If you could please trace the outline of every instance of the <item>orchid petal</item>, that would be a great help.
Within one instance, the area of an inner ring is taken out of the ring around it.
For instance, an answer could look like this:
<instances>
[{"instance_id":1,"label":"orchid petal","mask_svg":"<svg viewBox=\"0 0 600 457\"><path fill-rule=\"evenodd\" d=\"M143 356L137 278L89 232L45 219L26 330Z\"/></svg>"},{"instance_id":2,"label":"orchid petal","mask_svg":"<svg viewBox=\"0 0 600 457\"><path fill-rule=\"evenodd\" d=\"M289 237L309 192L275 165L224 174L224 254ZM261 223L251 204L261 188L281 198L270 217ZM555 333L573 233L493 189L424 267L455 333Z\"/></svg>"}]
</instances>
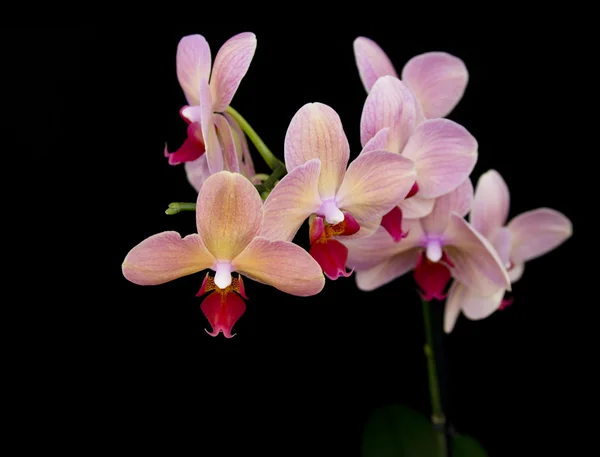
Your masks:
<instances>
[{"instance_id":1,"label":"orchid petal","mask_svg":"<svg viewBox=\"0 0 600 457\"><path fill-rule=\"evenodd\" d=\"M384 228L380 227L373 235L353 240L340 239L349 250L347 263L348 267L353 268L359 271L370 269L379 264L386 262L395 256L420 246L424 243L425 235L418 220L407 220L404 225L404 229L407 234L407 237L396 243Z\"/></svg>"},{"instance_id":2,"label":"orchid petal","mask_svg":"<svg viewBox=\"0 0 600 457\"><path fill-rule=\"evenodd\" d=\"M499 173L494 170L490 170L480 176L476 187L472 210L469 219L473 227L484 236L489 238L493 234L495 230L505 225L509 212L510 196L508 188L505 182Z\"/></svg>"},{"instance_id":3,"label":"orchid petal","mask_svg":"<svg viewBox=\"0 0 600 457\"><path fill-rule=\"evenodd\" d=\"M218 112L224 111L230 103L242 79L245 75L248 69L256 49L256 37L254 33L249 32L245 32L234 36L225 42L219 50L215 58L210 84L213 100L213 111Z\"/></svg>"},{"instance_id":4,"label":"orchid petal","mask_svg":"<svg viewBox=\"0 0 600 457\"><path fill-rule=\"evenodd\" d=\"M450 192L467 179L474 167L477 160L478 150L478 144L474 137L462 126L452 121L445 119L434 119L426 121L419 125L409 139L403 151L403 155L415 162L419 187L418 195L424 198L435 198Z\"/></svg>"},{"instance_id":5,"label":"orchid petal","mask_svg":"<svg viewBox=\"0 0 600 457\"><path fill-rule=\"evenodd\" d=\"M185 162L184 166L189 183L193 186L198 193L206 179L210 176L210 172L208 166L206 155L205 154L195 160L190 162Z\"/></svg>"},{"instance_id":6,"label":"orchid petal","mask_svg":"<svg viewBox=\"0 0 600 457\"><path fill-rule=\"evenodd\" d=\"M456 279L480 294L489 295L496 293L499 288L510 290L510 280L500 258L488 240L487 240L472 228L468 222L457 213L452 213L447 230L444 234L444 249L452 263L451 272Z\"/></svg>"},{"instance_id":7,"label":"orchid petal","mask_svg":"<svg viewBox=\"0 0 600 457\"><path fill-rule=\"evenodd\" d=\"M420 250L417 248L413 248L388 259L383 262L378 264L371 268L364 270L355 271L357 287L361 290L366 291L371 291L388 283L402 276L415 268Z\"/></svg>"},{"instance_id":8,"label":"orchid petal","mask_svg":"<svg viewBox=\"0 0 600 457\"><path fill-rule=\"evenodd\" d=\"M195 122L200 123L201 122L202 108L197 105L192 106L185 106L180 110L180 114L184 121L190 124Z\"/></svg>"},{"instance_id":9,"label":"orchid petal","mask_svg":"<svg viewBox=\"0 0 600 457\"><path fill-rule=\"evenodd\" d=\"M239 124L229 113L222 114L225 116L231 128L234 140L236 152L238 157L238 162L241 174L252 180L256 174L254 164L250 152L246 136Z\"/></svg>"},{"instance_id":10,"label":"orchid petal","mask_svg":"<svg viewBox=\"0 0 600 457\"><path fill-rule=\"evenodd\" d=\"M286 293L298 296L309 296L317 294L323 289L325 281L321 268L315 260L302 248L288 241L272 241L262 237L257 237L232 261L232 265L235 270L256 281L270 285Z\"/></svg>"},{"instance_id":11,"label":"orchid petal","mask_svg":"<svg viewBox=\"0 0 600 457\"><path fill-rule=\"evenodd\" d=\"M196 105L200 104L200 97L198 93L201 79L208 79L210 74L211 64L211 54L209 46L204 37L200 35L190 35L182 38L178 44L176 58L177 75L178 79L189 105Z\"/></svg>"},{"instance_id":12,"label":"orchid petal","mask_svg":"<svg viewBox=\"0 0 600 457\"><path fill-rule=\"evenodd\" d=\"M215 259L207 249L198 234L192 234L182 238L179 233L172 231L167 231L149 237L130 250L122 265L122 272L126 279L138 285L155 285L162 284L175 279L198 272L211 267L215 263Z\"/></svg>"},{"instance_id":13,"label":"orchid petal","mask_svg":"<svg viewBox=\"0 0 600 457\"><path fill-rule=\"evenodd\" d=\"M264 205L264 217L261 232L261 236L271 240L280 240L291 241L306 218L317 211L321 205L321 201L318 191L318 183L321 167L319 159L312 159L304 164L292 170L276 185L267 198Z\"/></svg>"},{"instance_id":14,"label":"orchid petal","mask_svg":"<svg viewBox=\"0 0 600 457\"><path fill-rule=\"evenodd\" d=\"M361 117L361 143L364 147L382 128L389 128L389 137L386 149L392 152L401 153L417 124L417 106L415 98L408 88L397 78L390 76L384 76L375 83L365 102Z\"/></svg>"},{"instance_id":15,"label":"orchid petal","mask_svg":"<svg viewBox=\"0 0 600 457\"><path fill-rule=\"evenodd\" d=\"M262 220L262 199L251 182L240 174L223 171L209 177L204 183L198 195L196 216L198 232L207 248L218 261L230 261L243 251L246 247L259 232Z\"/></svg>"},{"instance_id":16,"label":"orchid petal","mask_svg":"<svg viewBox=\"0 0 600 457\"><path fill-rule=\"evenodd\" d=\"M319 158L321 162L321 171L319 181L320 196L325 199L334 197L343 179L349 157L349 145L339 115L329 106L319 103L310 103L303 106L294 116L288 128L285 139L285 162L288 172L314 158Z\"/></svg>"},{"instance_id":17,"label":"orchid petal","mask_svg":"<svg viewBox=\"0 0 600 457\"><path fill-rule=\"evenodd\" d=\"M376 150L387 150L389 142L390 132L389 134L390 129L387 127L378 131L364 146L360 154L362 154ZM389 152L394 152L393 150Z\"/></svg>"},{"instance_id":18,"label":"orchid petal","mask_svg":"<svg viewBox=\"0 0 600 457\"><path fill-rule=\"evenodd\" d=\"M524 270L525 263L517 263L517 264L513 264L511 268L508 271L508 273L511 283L514 283L522 277Z\"/></svg>"},{"instance_id":19,"label":"orchid petal","mask_svg":"<svg viewBox=\"0 0 600 457\"><path fill-rule=\"evenodd\" d=\"M455 280L449 289L445 303L444 314L444 329L445 333L451 333L459 316L461 308L461 302L463 289L458 286L462 286L459 282Z\"/></svg>"},{"instance_id":20,"label":"orchid petal","mask_svg":"<svg viewBox=\"0 0 600 457\"><path fill-rule=\"evenodd\" d=\"M387 55L375 41L365 37L359 37L354 40L353 47L356 62L361 80L368 93L379 77L387 75L398 77L393 65Z\"/></svg>"},{"instance_id":21,"label":"orchid petal","mask_svg":"<svg viewBox=\"0 0 600 457\"><path fill-rule=\"evenodd\" d=\"M498 254L504 266L508 268L510 264L511 239L512 237L510 231L505 227L501 227L495 231L492 237L485 237L482 232L478 231L481 235L488 239ZM476 230L472 224L470 225Z\"/></svg>"},{"instance_id":22,"label":"orchid petal","mask_svg":"<svg viewBox=\"0 0 600 457\"><path fill-rule=\"evenodd\" d=\"M473 198L473 189L471 181L468 177L462 184L452 191L436 199L432 210L430 214L422 219L423 226L428 235L434 236L443 234L448 225L452 212L455 212L464 217L470 210Z\"/></svg>"},{"instance_id":23,"label":"orchid petal","mask_svg":"<svg viewBox=\"0 0 600 457\"><path fill-rule=\"evenodd\" d=\"M539 208L521 214L512 219L507 227L510 231L512 236L511 259L513 263L523 263L543 255L556 248L565 241L572 235L572 223L565 215L555 210L548 208Z\"/></svg>"},{"instance_id":24,"label":"orchid petal","mask_svg":"<svg viewBox=\"0 0 600 457\"><path fill-rule=\"evenodd\" d=\"M481 295L461 284L460 287L465 289L465 292L462 297L462 312L469 320L478 320L486 318L499 309L505 294L505 289L499 288L495 293L488 295Z\"/></svg>"},{"instance_id":25,"label":"orchid petal","mask_svg":"<svg viewBox=\"0 0 600 457\"><path fill-rule=\"evenodd\" d=\"M231 338L236 335L231 333L233 327L246 310L246 306L243 300L236 293L228 291L224 293L222 292L214 291L204 299L200 307L210 324L212 332L205 331L212 336L217 336L221 331L226 338Z\"/></svg>"},{"instance_id":26,"label":"orchid petal","mask_svg":"<svg viewBox=\"0 0 600 457\"><path fill-rule=\"evenodd\" d=\"M222 151L225 169L232 172L240 172L236 148L232 132L229 124L226 118L219 114L213 114L213 122L217 129L217 136L222 149Z\"/></svg>"},{"instance_id":27,"label":"orchid petal","mask_svg":"<svg viewBox=\"0 0 600 457\"><path fill-rule=\"evenodd\" d=\"M407 195L415 181L415 173L413 163L400 155L384 151L371 151L356 158L349 166L337 194L336 199L338 206L352 214L360 225L367 221L383 217Z\"/></svg>"},{"instance_id":28,"label":"orchid petal","mask_svg":"<svg viewBox=\"0 0 600 457\"><path fill-rule=\"evenodd\" d=\"M463 61L455 56L442 52L429 52L414 57L407 62L402 71L402 79L419 100L425 116L430 119L444 117L448 115L462 98L468 82L468 72Z\"/></svg>"},{"instance_id":29,"label":"orchid petal","mask_svg":"<svg viewBox=\"0 0 600 457\"><path fill-rule=\"evenodd\" d=\"M422 218L430 214L432 212L436 199L428 199L422 198L417 195L403 200L398 204L402 211L404 219L417 219Z\"/></svg>"},{"instance_id":30,"label":"orchid petal","mask_svg":"<svg viewBox=\"0 0 600 457\"><path fill-rule=\"evenodd\" d=\"M182 163L194 161L204 154L205 150L200 123L194 122L189 124L187 130L187 136L183 143L177 151L170 153L166 145L165 144L164 154L168 159L169 165L177 165Z\"/></svg>"},{"instance_id":31,"label":"orchid petal","mask_svg":"<svg viewBox=\"0 0 600 457\"><path fill-rule=\"evenodd\" d=\"M208 166L211 173L216 173L223 170L223 156L216 132L213 117L212 103L209 85L206 79L201 79L199 89L200 105L202 110L201 115L201 119L202 135L204 139Z\"/></svg>"},{"instance_id":32,"label":"orchid petal","mask_svg":"<svg viewBox=\"0 0 600 457\"><path fill-rule=\"evenodd\" d=\"M309 254L315 259L322 269L324 274L331 280L335 280L341 277L349 277L352 273L352 271L347 271L346 267L348 252L347 247L340 242L334 239L330 239L325 242L318 242L313 244L310 249Z\"/></svg>"}]
</instances>

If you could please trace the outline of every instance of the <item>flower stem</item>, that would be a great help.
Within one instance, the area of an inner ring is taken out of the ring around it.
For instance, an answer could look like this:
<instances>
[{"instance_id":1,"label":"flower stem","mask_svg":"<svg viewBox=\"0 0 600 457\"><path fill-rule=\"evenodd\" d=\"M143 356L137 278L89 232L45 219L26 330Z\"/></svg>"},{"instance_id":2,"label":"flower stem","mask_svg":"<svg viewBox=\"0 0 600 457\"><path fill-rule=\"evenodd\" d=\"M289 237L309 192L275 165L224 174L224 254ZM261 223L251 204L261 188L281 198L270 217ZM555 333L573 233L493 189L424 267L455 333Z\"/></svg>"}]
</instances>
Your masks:
<instances>
[{"instance_id":1,"label":"flower stem","mask_svg":"<svg viewBox=\"0 0 600 457\"><path fill-rule=\"evenodd\" d=\"M424 346L424 350L427 360L428 374L432 413L431 419L436 433L436 438L438 449L438 457L448 457L448 445L446 435L446 419L443 411L441 397L436 360L434 349L434 337L432 327L432 319L429 301L422 300L426 342Z\"/></svg>"},{"instance_id":2,"label":"flower stem","mask_svg":"<svg viewBox=\"0 0 600 457\"><path fill-rule=\"evenodd\" d=\"M254 145L271 170L275 171L278 167L282 167L285 171L285 165L280 160L276 158L259 136L256 132L249 124L235 109L230 106L228 106L226 110L240 125L242 129Z\"/></svg>"},{"instance_id":3,"label":"flower stem","mask_svg":"<svg viewBox=\"0 0 600 457\"><path fill-rule=\"evenodd\" d=\"M177 214L182 211L195 211L196 209L196 203L176 202L174 202L169 204L168 209L164 212L168 215L172 215Z\"/></svg>"}]
</instances>

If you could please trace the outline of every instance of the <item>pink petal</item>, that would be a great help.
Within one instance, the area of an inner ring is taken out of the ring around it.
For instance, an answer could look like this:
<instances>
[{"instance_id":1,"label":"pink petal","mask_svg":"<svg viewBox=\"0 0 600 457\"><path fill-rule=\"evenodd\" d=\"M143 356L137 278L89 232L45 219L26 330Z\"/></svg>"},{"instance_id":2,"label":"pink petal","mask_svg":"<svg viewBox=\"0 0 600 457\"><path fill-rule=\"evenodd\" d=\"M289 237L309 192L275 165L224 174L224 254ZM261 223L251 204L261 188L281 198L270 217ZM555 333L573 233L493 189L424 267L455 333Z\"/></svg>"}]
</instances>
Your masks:
<instances>
[{"instance_id":1,"label":"pink petal","mask_svg":"<svg viewBox=\"0 0 600 457\"><path fill-rule=\"evenodd\" d=\"M245 32L234 36L225 42L216 55L212 74L210 84L213 97L213 110L216 112L222 112L228 107L241 81L248 69L256 49L256 37L254 33L249 32Z\"/></svg>"},{"instance_id":2,"label":"pink petal","mask_svg":"<svg viewBox=\"0 0 600 457\"><path fill-rule=\"evenodd\" d=\"M359 270L355 272L357 286L360 290L367 291L371 291L384 285L402 276L415 268L420 250L417 248L413 248L388 259L381 263L377 264L371 268L363 270Z\"/></svg>"},{"instance_id":3,"label":"pink petal","mask_svg":"<svg viewBox=\"0 0 600 457\"><path fill-rule=\"evenodd\" d=\"M402 154L415 162L419 187L418 196L425 198L436 198L449 192L465 181L473 169L477 160L478 150L478 144L474 137L462 126L452 121L445 119L434 119L426 121L418 126L408 141Z\"/></svg>"},{"instance_id":4,"label":"pink petal","mask_svg":"<svg viewBox=\"0 0 600 457\"><path fill-rule=\"evenodd\" d=\"M494 232L492 237L486 237L491 243L494 248L498 254L503 264L507 268L509 268L510 264L511 236L510 232L506 227L501 227ZM478 231L481 235L485 237L482 232ZM475 228L471 223L471 225L475 230Z\"/></svg>"},{"instance_id":5,"label":"pink petal","mask_svg":"<svg viewBox=\"0 0 600 457\"><path fill-rule=\"evenodd\" d=\"M382 128L389 128L389 134L387 145L384 149L392 152L401 153L417 124L417 106L414 96L404 84L396 78L391 76L384 76L375 83L365 102L361 118L361 143L364 147Z\"/></svg>"},{"instance_id":6,"label":"pink petal","mask_svg":"<svg viewBox=\"0 0 600 457\"><path fill-rule=\"evenodd\" d=\"M288 172L314 158L319 158L321 162L321 171L319 181L319 189L321 197L325 199L334 197L342 181L349 158L349 145L339 116L333 109L326 105L319 103L310 103L303 106L294 116L288 128L285 139L285 162Z\"/></svg>"},{"instance_id":7,"label":"pink petal","mask_svg":"<svg viewBox=\"0 0 600 457\"><path fill-rule=\"evenodd\" d=\"M168 159L169 165L177 165L182 163L194 161L204 154L205 150L202 135L200 124L195 122L188 125L187 133L187 137L181 147L175 152L169 152L165 144L164 154Z\"/></svg>"},{"instance_id":8,"label":"pink petal","mask_svg":"<svg viewBox=\"0 0 600 457\"><path fill-rule=\"evenodd\" d=\"M312 215L309 220L309 241L311 245L315 243L320 239L324 232L325 226L323 217L315 215Z\"/></svg>"},{"instance_id":9,"label":"pink petal","mask_svg":"<svg viewBox=\"0 0 600 457\"><path fill-rule=\"evenodd\" d=\"M433 209L436 199L428 199L422 198L418 196L414 196L409 198L402 200L399 205L403 212L403 217L406 219L417 219L422 218L430 214Z\"/></svg>"},{"instance_id":10,"label":"pink petal","mask_svg":"<svg viewBox=\"0 0 600 457\"><path fill-rule=\"evenodd\" d=\"M404 229L407 233L407 237L398 243L394 241L383 227L380 227L373 235L353 240L341 240L349 250L347 265L359 271L370 269L389 260L396 255L402 254L410 250L421 246L424 242L424 234L419 221L415 220L407 220L404 225Z\"/></svg>"},{"instance_id":11,"label":"pink petal","mask_svg":"<svg viewBox=\"0 0 600 457\"><path fill-rule=\"evenodd\" d=\"M198 193L202 186L205 181L210 175L210 171L208 170L208 166L205 153L199 158L191 162L186 162L184 165L188 181L194 188Z\"/></svg>"},{"instance_id":12,"label":"pink petal","mask_svg":"<svg viewBox=\"0 0 600 457\"><path fill-rule=\"evenodd\" d=\"M463 183L454 190L436 199L434 205L433 209L430 214L421 220L424 228L428 235L433 236L439 236L443 234L449 223L452 212L455 212L464 217L469 211L471 207L473 198L473 189L471 181L467 178Z\"/></svg>"},{"instance_id":13,"label":"pink petal","mask_svg":"<svg viewBox=\"0 0 600 457\"><path fill-rule=\"evenodd\" d=\"M524 263L518 263L516 264L511 264L511 266L508 270L508 273L511 283L515 283L517 281L522 277L524 270Z\"/></svg>"},{"instance_id":14,"label":"pink petal","mask_svg":"<svg viewBox=\"0 0 600 457\"><path fill-rule=\"evenodd\" d=\"M462 310L464 315L471 320L480 320L486 318L499 309L505 294L505 289L500 288L494 293L486 296L480 295L461 284L461 285L466 291L462 298Z\"/></svg>"},{"instance_id":15,"label":"pink petal","mask_svg":"<svg viewBox=\"0 0 600 457\"><path fill-rule=\"evenodd\" d=\"M459 281L481 295L490 295L496 293L499 288L510 290L510 280L500 258L490 243L477 232L457 213L453 213L450 219L448 228L444 235L444 249L453 265L451 269L453 276Z\"/></svg>"},{"instance_id":16,"label":"pink petal","mask_svg":"<svg viewBox=\"0 0 600 457\"><path fill-rule=\"evenodd\" d=\"M227 291L214 291L204 299L200 306L202 311L208 320L212 328L212 332L205 331L215 338L221 331L227 339L236 335L231 333L231 331L234 325L244 313L246 309L245 303L238 295L233 292Z\"/></svg>"},{"instance_id":17,"label":"pink petal","mask_svg":"<svg viewBox=\"0 0 600 457\"><path fill-rule=\"evenodd\" d=\"M336 197L338 207L350 212L361 226L367 221L381 218L402 200L409 192L415 180L414 168L412 162L397 154L384 151L373 151L360 155L349 166Z\"/></svg>"},{"instance_id":18,"label":"pink petal","mask_svg":"<svg viewBox=\"0 0 600 457\"><path fill-rule=\"evenodd\" d=\"M275 187L266 199L264 206L264 218L260 235L268 239L291 241L302 224L309 216L317 211L321 205L318 189L318 183L321 167L319 159L312 159L289 172Z\"/></svg>"},{"instance_id":19,"label":"pink petal","mask_svg":"<svg viewBox=\"0 0 600 457\"><path fill-rule=\"evenodd\" d=\"M523 213L513 218L507 226L511 233L512 237L511 260L514 263L523 263L543 255L556 248L570 237L573 231L571 221L563 214L555 210L547 208L541 208Z\"/></svg>"},{"instance_id":20,"label":"pink petal","mask_svg":"<svg viewBox=\"0 0 600 457\"><path fill-rule=\"evenodd\" d=\"M202 78L199 88L200 106L202 110L201 115L202 134L204 139L208 166L211 174L223 170L223 156L216 132L213 118L212 103L210 91L207 80Z\"/></svg>"},{"instance_id":21,"label":"pink petal","mask_svg":"<svg viewBox=\"0 0 600 457\"><path fill-rule=\"evenodd\" d=\"M198 195L196 215L198 231L207 248L215 258L222 262L230 261L243 251L252 240L259 233L263 215L262 208L262 200L256 189L248 179L237 173L222 171L209 177L204 183Z\"/></svg>"},{"instance_id":22,"label":"pink petal","mask_svg":"<svg viewBox=\"0 0 600 457\"><path fill-rule=\"evenodd\" d=\"M412 57L403 68L401 78L415 95L420 103L426 118L439 118L447 116L462 98L468 81L468 73L464 62L459 58L443 52L431 52Z\"/></svg>"},{"instance_id":23,"label":"pink petal","mask_svg":"<svg viewBox=\"0 0 600 457\"><path fill-rule=\"evenodd\" d=\"M469 218L472 226L484 236L489 238L497 229L505 225L509 212L510 196L508 188L504 180L498 172L494 170L490 170L480 176L477 183L472 210Z\"/></svg>"},{"instance_id":24,"label":"pink petal","mask_svg":"<svg viewBox=\"0 0 600 457\"><path fill-rule=\"evenodd\" d=\"M213 121L217 131L217 135L222 151L225 169L232 172L240 172L237 154L233 136L231 129L227 120L225 117L219 114L213 114Z\"/></svg>"},{"instance_id":25,"label":"pink petal","mask_svg":"<svg viewBox=\"0 0 600 457\"><path fill-rule=\"evenodd\" d=\"M238 123L232 116L225 112L224 114L231 128L238 158L238 162L240 169L240 173L252 180L256 174L255 169L249 148L246 136Z\"/></svg>"},{"instance_id":26,"label":"pink petal","mask_svg":"<svg viewBox=\"0 0 600 457\"><path fill-rule=\"evenodd\" d=\"M396 206L383 217L381 222L381 226L389 233L392 238L396 243L400 241L404 238L406 238L407 234L402 228L403 216L402 210L397 206Z\"/></svg>"},{"instance_id":27,"label":"pink petal","mask_svg":"<svg viewBox=\"0 0 600 457\"><path fill-rule=\"evenodd\" d=\"M347 277L351 275L352 271L346 271L346 263L348 255L348 249L341 243L333 238L326 241L314 243L311 247L309 253L315 259L322 269L324 274L331 280L335 280L341 277Z\"/></svg>"},{"instance_id":28,"label":"pink petal","mask_svg":"<svg viewBox=\"0 0 600 457\"><path fill-rule=\"evenodd\" d=\"M185 106L180 109L180 115L185 122L189 124L194 122L199 123L201 122L202 108L197 105L193 106ZM199 83L198 88L199 90Z\"/></svg>"},{"instance_id":29,"label":"pink petal","mask_svg":"<svg viewBox=\"0 0 600 457\"><path fill-rule=\"evenodd\" d=\"M397 73L388 57L378 44L366 37L359 37L354 40L353 46L355 58L361 80L368 93L379 77L386 75L397 77Z\"/></svg>"},{"instance_id":30,"label":"pink petal","mask_svg":"<svg viewBox=\"0 0 600 457\"><path fill-rule=\"evenodd\" d=\"M182 238L179 233L172 231L167 231L149 237L129 251L122 265L122 272L126 279L138 285L158 285L212 267L216 260L207 249L198 235L194 234Z\"/></svg>"},{"instance_id":31,"label":"pink petal","mask_svg":"<svg viewBox=\"0 0 600 457\"><path fill-rule=\"evenodd\" d=\"M177 76L180 84L183 90L189 105L200 105L200 97L198 92L201 79L208 79L210 74L211 64L211 54L209 46L204 37L200 35L189 35L181 39L178 45L176 58Z\"/></svg>"},{"instance_id":32,"label":"pink petal","mask_svg":"<svg viewBox=\"0 0 600 457\"><path fill-rule=\"evenodd\" d=\"M445 304L444 313L444 329L445 333L451 333L455 325L457 319L460 313L461 307L461 293L463 289L459 288L460 283L455 280L451 286L448 292Z\"/></svg>"},{"instance_id":33,"label":"pink petal","mask_svg":"<svg viewBox=\"0 0 600 457\"><path fill-rule=\"evenodd\" d=\"M387 150L389 139L389 131L390 129L386 127L378 131L364 146L360 154L362 154L376 150Z\"/></svg>"},{"instance_id":34,"label":"pink petal","mask_svg":"<svg viewBox=\"0 0 600 457\"><path fill-rule=\"evenodd\" d=\"M323 289L325 281L320 266L304 249L290 242L284 241L271 241L261 237L257 237L232 261L232 265L235 270L256 281L270 285L286 293L298 296L309 296L317 294Z\"/></svg>"}]
</instances>

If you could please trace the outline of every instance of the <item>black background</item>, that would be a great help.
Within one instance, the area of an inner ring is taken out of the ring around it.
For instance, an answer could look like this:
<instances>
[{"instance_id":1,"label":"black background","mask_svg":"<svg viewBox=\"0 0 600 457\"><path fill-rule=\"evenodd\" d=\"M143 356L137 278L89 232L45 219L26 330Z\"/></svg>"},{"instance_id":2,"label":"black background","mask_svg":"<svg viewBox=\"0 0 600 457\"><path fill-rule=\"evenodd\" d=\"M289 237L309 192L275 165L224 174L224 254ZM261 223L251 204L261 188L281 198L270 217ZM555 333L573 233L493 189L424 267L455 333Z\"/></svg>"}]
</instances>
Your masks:
<instances>
[{"instance_id":1,"label":"black background","mask_svg":"<svg viewBox=\"0 0 600 457\"><path fill-rule=\"evenodd\" d=\"M280 159L286 130L294 113L305 103L318 101L332 106L341 116L354 158L360 152L359 126L365 95L355 64L351 44L359 34L377 40L400 71L410 56L435 50L451 52L465 61L471 77L463 99L449 117L465 126L479 141L479 159L471 179L493 167L501 173L511 190L510 218L526 210L547 206L563 212L573 221L575 235L557 250L527 264L524 277L513 286L515 302L509 309L474 323L461 316L452 334L444 338L448 396L447 415L458 431L476 437L493 456L541 455L548 450L574 450L580 441L572 436L585 435L575 410L588 408L579 395L591 381L579 381L583 336L572 330L582 318L578 311L578 230L582 221L573 197L575 164L563 159L571 144L564 120L576 114L562 105L568 97L555 69L569 60L569 48L558 47L545 36L519 37L513 41L428 33L399 36L398 31L367 27L335 31L315 24L307 30L208 24L193 27L118 29L95 26L54 29L4 29L10 96L17 100L14 133L35 177L38 217L32 225L36 243L46 250L41 277L28 276L23 295L27 307L14 346L29 350L16 372L34 399L28 418L45 437L45 445L88 453L89 449L180 455L191 446L202 455L232 455L240 449L243 455L358 455L361 429L373 407L399 401L429 415L420 303L410 274L371 293L359 292L352 278L329 281L320 296L296 298L247 280L247 311L233 329L238 334L230 340L209 337L204 330L208 325L195 296L204 275L198 274L156 287L139 287L123 279L120 266L128 250L146 237L164 230L196 231L193 212L170 216L163 214L170 201L195 201L195 191L187 182L183 167L170 167L162 155L165 140L173 151L185 138L185 126L177 111L186 103L175 74L175 52L179 38L192 33L204 34L214 55L225 40L242 30L257 33L258 45L254 59L232 102ZM307 228L302 229L295 241L307 249ZM34 302L28 301L36 287L44 288ZM268 171L256 154L256 171Z\"/></svg>"}]
</instances>

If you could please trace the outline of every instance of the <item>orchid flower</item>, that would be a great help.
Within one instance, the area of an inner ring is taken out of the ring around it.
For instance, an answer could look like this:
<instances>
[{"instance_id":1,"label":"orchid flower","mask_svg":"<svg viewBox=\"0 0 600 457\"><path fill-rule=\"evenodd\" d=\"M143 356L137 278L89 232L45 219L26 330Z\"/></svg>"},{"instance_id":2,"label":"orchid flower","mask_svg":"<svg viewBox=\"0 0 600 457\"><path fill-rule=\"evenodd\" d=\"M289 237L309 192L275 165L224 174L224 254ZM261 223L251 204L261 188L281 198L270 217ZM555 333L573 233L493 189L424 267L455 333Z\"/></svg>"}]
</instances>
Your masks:
<instances>
[{"instance_id":1,"label":"orchid flower","mask_svg":"<svg viewBox=\"0 0 600 457\"><path fill-rule=\"evenodd\" d=\"M498 288L510 289L510 280L500 258L490 243L463 218L469 211L473 197L472 185L469 178L455 190L436 199L432 212L422 219L407 220L408 236L400 243L395 243L382 227L370 238L344 241L349 250L348 265L356 268L356 281L359 289L366 291L373 290L413 270L415 280L422 292L423 299L428 301L434 299L441 300L445 298L444 291L451 277L453 277L472 288L482 295L494 294Z\"/></svg>"},{"instance_id":2,"label":"orchid flower","mask_svg":"<svg viewBox=\"0 0 600 457\"><path fill-rule=\"evenodd\" d=\"M361 141L366 152L372 149L381 149L401 154L414 162L417 175L416 183L406 199L383 218L382 225L397 242L405 236L401 224L403 219L412 219L424 217L431 212L435 199L455 189L468 178L476 163L478 154L478 144L475 138L462 126L448 119L433 119L425 120L419 113L420 109L414 96L403 82L392 76L383 76L375 82L365 102L361 119Z\"/></svg>"},{"instance_id":3,"label":"orchid flower","mask_svg":"<svg viewBox=\"0 0 600 457\"><path fill-rule=\"evenodd\" d=\"M454 108L462 98L468 82L468 72L462 60L450 54L443 52L429 52L412 57L402 69L401 78L404 83L415 96L423 115L428 119L446 117ZM398 78L395 68L386 54L377 43L367 37L358 37L353 44L354 53L361 80L367 92L369 92L379 77L388 75Z\"/></svg>"},{"instance_id":4,"label":"orchid flower","mask_svg":"<svg viewBox=\"0 0 600 457\"><path fill-rule=\"evenodd\" d=\"M265 223L262 235L270 239L292 240L303 222L310 217L310 253L320 264L326 276L332 279L351 274L346 272L347 248L337 240L350 237L359 238L372 234L379 226L382 216L407 195L415 180L415 171L412 161L397 154L376 150L361 153L347 168L349 157L349 146L339 115L330 107L320 103L310 103L305 105L295 114L286 133L284 149L285 163L288 173L276 186L265 201Z\"/></svg>"},{"instance_id":5,"label":"orchid flower","mask_svg":"<svg viewBox=\"0 0 600 457\"><path fill-rule=\"evenodd\" d=\"M233 326L245 310L245 303L240 297L246 298L241 275L272 286L284 292L298 296L310 296L319 293L324 286L324 277L318 264L305 250L288 241L272 241L259 236L263 222L263 202L252 183L240 174L222 171L209 177L200 190L197 201L196 221L198 233L182 238L178 232L168 231L151 236L137 245L127 254L122 267L123 275L131 282L141 285L157 285L207 269L215 271L214 278L207 273L197 296L213 291L200 305L212 328L211 337L222 331L225 337L230 338ZM239 272L238 278L231 277L233 272Z\"/></svg>"},{"instance_id":6,"label":"orchid flower","mask_svg":"<svg viewBox=\"0 0 600 457\"><path fill-rule=\"evenodd\" d=\"M182 146L175 152L170 153L165 146L165 154L171 165L186 163L186 169L190 183L198 190L204 180L207 173L211 174L225 169L233 172L254 171L240 168L240 159L248 163L250 156L248 151L241 145L243 135L239 126L228 114L222 114L229 105L241 81L248 69L256 48L256 36L252 33L247 32L238 34L226 41L217 53L211 73L211 53L209 45L202 35L190 35L182 38L178 44L176 62L178 79L188 103L180 111L180 115L188 124L187 137Z\"/></svg>"},{"instance_id":7,"label":"orchid flower","mask_svg":"<svg viewBox=\"0 0 600 457\"><path fill-rule=\"evenodd\" d=\"M493 169L482 175L478 181L470 217L470 221L473 227L491 242L507 269L508 275L512 283L516 282L523 274L525 262L541 256L558 247L572 235L572 225L569 219L558 211L547 208L540 208L523 213L515 217L507 224L510 197L508 187L499 173ZM469 319L476 320L486 318L495 311L509 305L510 301L504 300L506 288L498 288L493 294L484 296L461 282L455 280L449 291L445 309L444 328L447 333L451 332L460 311Z\"/></svg>"}]
</instances>

